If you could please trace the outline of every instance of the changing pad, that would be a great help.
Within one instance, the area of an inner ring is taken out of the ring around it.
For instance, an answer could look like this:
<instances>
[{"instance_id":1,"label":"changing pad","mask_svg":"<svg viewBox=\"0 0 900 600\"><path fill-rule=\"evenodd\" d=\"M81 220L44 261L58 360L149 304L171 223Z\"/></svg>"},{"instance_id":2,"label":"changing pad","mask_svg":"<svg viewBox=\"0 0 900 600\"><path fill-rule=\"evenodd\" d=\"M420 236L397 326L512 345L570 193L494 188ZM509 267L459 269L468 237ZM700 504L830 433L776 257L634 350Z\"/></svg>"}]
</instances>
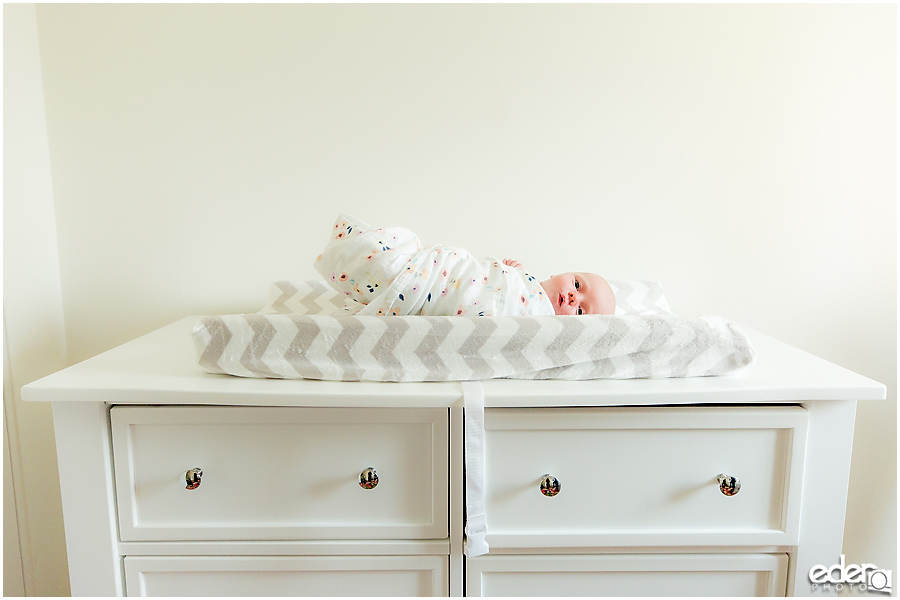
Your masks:
<instances>
[{"instance_id":1,"label":"changing pad","mask_svg":"<svg viewBox=\"0 0 900 600\"><path fill-rule=\"evenodd\" d=\"M513 317L400 316L390 317L340 315L343 298L322 282L275 282L267 305L257 314L213 316L202 318L191 332L199 364L209 372L247 377L355 381L460 381L496 378L575 380L684 377L722 375L751 365L757 356L745 333L731 321L715 316L683 317L670 313L659 285L647 282L610 282L617 294L617 315Z\"/></svg>"}]
</instances>

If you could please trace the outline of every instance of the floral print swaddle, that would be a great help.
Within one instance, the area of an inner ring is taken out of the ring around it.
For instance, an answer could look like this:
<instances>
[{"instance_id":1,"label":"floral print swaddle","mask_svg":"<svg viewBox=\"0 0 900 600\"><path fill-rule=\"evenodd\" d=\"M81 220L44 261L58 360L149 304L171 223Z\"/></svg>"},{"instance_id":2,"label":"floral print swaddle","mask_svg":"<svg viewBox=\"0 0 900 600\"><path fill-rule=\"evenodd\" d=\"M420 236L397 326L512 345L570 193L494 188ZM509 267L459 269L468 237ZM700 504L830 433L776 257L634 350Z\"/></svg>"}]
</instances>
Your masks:
<instances>
[{"instance_id":1,"label":"floral print swaddle","mask_svg":"<svg viewBox=\"0 0 900 600\"><path fill-rule=\"evenodd\" d=\"M389 316L403 315L460 316L526 316L555 315L553 307L536 278L519 269L507 266L492 258L475 258L462 248L440 245L422 247L418 237L410 230L400 227L375 228L353 217L340 215L334 225L331 238L314 266L330 285L346 296L345 309L351 314Z\"/></svg>"}]
</instances>

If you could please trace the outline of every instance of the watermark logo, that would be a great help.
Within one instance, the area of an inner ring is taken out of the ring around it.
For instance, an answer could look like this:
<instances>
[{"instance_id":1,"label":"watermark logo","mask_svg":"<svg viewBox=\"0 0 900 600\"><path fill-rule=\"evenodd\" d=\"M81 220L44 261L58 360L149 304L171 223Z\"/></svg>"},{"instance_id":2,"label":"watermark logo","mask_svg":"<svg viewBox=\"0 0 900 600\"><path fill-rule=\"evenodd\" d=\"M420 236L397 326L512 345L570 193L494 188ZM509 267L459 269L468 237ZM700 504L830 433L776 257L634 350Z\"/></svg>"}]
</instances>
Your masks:
<instances>
[{"instance_id":1,"label":"watermark logo","mask_svg":"<svg viewBox=\"0 0 900 600\"><path fill-rule=\"evenodd\" d=\"M840 563L827 567L823 565L815 565L810 569L809 578L813 590L830 591L834 590L840 591L846 586L850 589L857 589L861 591L892 593L892 570L879 569L873 564L854 565L854 564L846 565L843 553L840 557Z\"/></svg>"}]
</instances>

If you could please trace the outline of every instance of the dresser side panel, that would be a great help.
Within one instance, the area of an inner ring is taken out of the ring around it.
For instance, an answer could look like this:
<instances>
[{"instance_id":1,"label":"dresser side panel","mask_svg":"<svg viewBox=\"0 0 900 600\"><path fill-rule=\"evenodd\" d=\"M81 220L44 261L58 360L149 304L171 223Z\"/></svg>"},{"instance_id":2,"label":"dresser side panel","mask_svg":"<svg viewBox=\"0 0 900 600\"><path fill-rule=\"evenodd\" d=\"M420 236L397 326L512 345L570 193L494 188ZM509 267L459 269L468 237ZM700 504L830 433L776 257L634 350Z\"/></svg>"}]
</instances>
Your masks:
<instances>
[{"instance_id":1,"label":"dresser side panel","mask_svg":"<svg viewBox=\"0 0 900 600\"><path fill-rule=\"evenodd\" d=\"M106 405L99 403L77 403L53 402L53 414L57 448L71 587L72 596L123 596L121 561L116 549L117 539L109 431Z\"/></svg>"}]
</instances>

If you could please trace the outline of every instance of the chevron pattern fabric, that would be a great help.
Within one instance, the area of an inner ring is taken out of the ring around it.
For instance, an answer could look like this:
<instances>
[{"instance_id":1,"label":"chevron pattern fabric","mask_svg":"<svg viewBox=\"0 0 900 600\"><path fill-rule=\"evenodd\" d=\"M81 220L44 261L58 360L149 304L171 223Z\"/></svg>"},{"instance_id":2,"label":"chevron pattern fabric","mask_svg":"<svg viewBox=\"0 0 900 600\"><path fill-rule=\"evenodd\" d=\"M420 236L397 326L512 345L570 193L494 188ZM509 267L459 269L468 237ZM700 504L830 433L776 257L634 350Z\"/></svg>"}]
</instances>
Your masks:
<instances>
[{"instance_id":1,"label":"chevron pattern fabric","mask_svg":"<svg viewBox=\"0 0 900 600\"><path fill-rule=\"evenodd\" d=\"M608 282L613 291L616 298L616 315L635 314L643 315L664 314L672 313L659 283L647 281L616 281L610 280Z\"/></svg>"},{"instance_id":2,"label":"chevron pattern fabric","mask_svg":"<svg viewBox=\"0 0 900 600\"><path fill-rule=\"evenodd\" d=\"M323 281L278 281L271 285L267 305L257 314L333 314L343 312L344 297Z\"/></svg>"},{"instance_id":3,"label":"chevron pattern fabric","mask_svg":"<svg viewBox=\"0 0 900 600\"><path fill-rule=\"evenodd\" d=\"M200 365L209 372L247 377L352 381L440 381L500 378L570 380L687 377L726 374L753 364L756 354L743 330L721 317L682 317L670 314L609 316L547 317L434 317L416 316L376 317L339 314L340 309L324 291L318 294L284 287L270 303L267 314L213 316L201 319L191 333ZM319 309L332 314L303 314L289 300L302 291L304 313Z\"/></svg>"}]
</instances>

